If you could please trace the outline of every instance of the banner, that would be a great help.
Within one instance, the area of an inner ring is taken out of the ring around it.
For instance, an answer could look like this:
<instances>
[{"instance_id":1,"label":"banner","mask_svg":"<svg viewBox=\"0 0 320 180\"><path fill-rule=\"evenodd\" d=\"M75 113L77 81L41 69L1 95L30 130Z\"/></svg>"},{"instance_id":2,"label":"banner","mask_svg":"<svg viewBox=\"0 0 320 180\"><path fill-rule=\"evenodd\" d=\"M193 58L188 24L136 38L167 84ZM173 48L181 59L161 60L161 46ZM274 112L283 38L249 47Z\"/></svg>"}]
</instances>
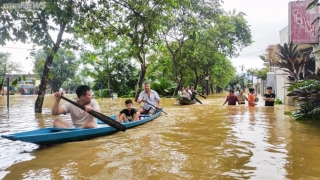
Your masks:
<instances>
[{"instance_id":1,"label":"banner","mask_svg":"<svg viewBox=\"0 0 320 180\"><path fill-rule=\"evenodd\" d=\"M289 3L289 36L290 42L297 43L318 43L319 41L318 35L319 21L315 19L317 19L319 12L319 7L317 6L313 8L308 10L306 9L309 4L311 1L309 0L307 1L293 1Z\"/></svg>"}]
</instances>

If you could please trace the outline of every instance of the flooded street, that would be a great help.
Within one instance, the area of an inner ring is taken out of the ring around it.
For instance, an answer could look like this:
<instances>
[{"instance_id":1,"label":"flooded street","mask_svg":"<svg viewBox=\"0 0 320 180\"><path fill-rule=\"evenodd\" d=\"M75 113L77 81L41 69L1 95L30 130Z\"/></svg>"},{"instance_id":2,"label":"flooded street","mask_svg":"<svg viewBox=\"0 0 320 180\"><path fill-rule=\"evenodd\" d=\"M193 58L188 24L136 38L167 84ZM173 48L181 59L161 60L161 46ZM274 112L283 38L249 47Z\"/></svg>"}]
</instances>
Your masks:
<instances>
[{"instance_id":1,"label":"flooded street","mask_svg":"<svg viewBox=\"0 0 320 180\"><path fill-rule=\"evenodd\" d=\"M148 123L128 130L124 133L118 132L114 134L85 141L67 143L48 147L40 147L31 143L15 142L6 139L0 138L0 179L10 180L15 179L137 179L248 179L320 179L320 122L301 122L295 121L289 116L283 114L291 108L280 104L273 107L264 107L264 102L260 101L255 109L244 106L222 106L225 99L225 95L215 95L205 99L198 97L203 104L180 106L175 105L175 99L162 99L162 106L168 115L162 113L160 117ZM51 126L55 117L51 115L51 109L54 99L52 95L46 96L42 114L34 114L34 102L37 96L20 96L10 96L10 110L8 115L6 105L6 97L0 97L0 109L1 113L0 126L0 135L7 134ZM108 99L97 99L100 104L103 114L109 115L114 114L124 108L124 99L116 99L112 101ZM70 119L68 115L60 117L66 120ZM70 98L76 97L69 94ZM133 106L138 107L137 102Z\"/></svg>"}]
</instances>

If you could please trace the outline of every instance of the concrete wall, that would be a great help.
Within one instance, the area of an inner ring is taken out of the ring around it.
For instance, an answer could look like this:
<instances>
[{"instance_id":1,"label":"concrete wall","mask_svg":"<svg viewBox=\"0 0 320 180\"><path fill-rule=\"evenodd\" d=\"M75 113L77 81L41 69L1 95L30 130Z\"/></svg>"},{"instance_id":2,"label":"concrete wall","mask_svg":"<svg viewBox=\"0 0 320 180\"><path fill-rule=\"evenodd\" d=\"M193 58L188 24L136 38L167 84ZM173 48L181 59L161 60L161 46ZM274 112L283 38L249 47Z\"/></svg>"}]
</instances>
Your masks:
<instances>
[{"instance_id":1,"label":"concrete wall","mask_svg":"<svg viewBox=\"0 0 320 180\"><path fill-rule=\"evenodd\" d=\"M279 69L275 69L275 85L276 83L275 90L276 98L279 98L285 105L286 99L286 91L285 93L286 89L285 84L287 80L286 79L287 72L286 74L283 70Z\"/></svg>"},{"instance_id":2,"label":"concrete wall","mask_svg":"<svg viewBox=\"0 0 320 180\"><path fill-rule=\"evenodd\" d=\"M267 75L266 86L268 87L272 87L273 91L272 92L276 91L275 90L275 73L273 72L268 72Z\"/></svg>"},{"instance_id":3,"label":"concrete wall","mask_svg":"<svg viewBox=\"0 0 320 180\"><path fill-rule=\"evenodd\" d=\"M288 45L289 41L289 30L287 25L286 27L279 31L281 32L279 32L280 38L280 45L282 45L283 47L284 43L287 43Z\"/></svg>"},{"instance_id":4,"label":"concrete wall","mask_svg":"<svg viewBox=\"0 0 320 180\"><path fill-rule=\"evenodd\" d=\"M258 89L259 87L259 91L256 93L258 93L262 96L265 94L266 82L265 80L260 79L259 78L257 83L259 84Z\"/></svg>"}]
</instances>

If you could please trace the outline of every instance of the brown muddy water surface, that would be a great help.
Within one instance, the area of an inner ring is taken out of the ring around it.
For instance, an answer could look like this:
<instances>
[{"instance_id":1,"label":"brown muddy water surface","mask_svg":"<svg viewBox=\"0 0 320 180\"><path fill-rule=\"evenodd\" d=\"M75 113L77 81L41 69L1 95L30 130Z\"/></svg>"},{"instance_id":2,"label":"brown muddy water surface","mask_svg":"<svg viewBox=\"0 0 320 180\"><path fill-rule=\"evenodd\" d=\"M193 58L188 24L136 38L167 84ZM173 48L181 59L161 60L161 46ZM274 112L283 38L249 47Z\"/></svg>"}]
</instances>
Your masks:
<instances>
[{"instance_id":1,"label":"brown muddy water surface","mask_svg":"<svg viewBox=\"0 0 320 180\"><path fill-rule=\"evenodd\" d=\"M169 115L162 114L159 118L145 124L128 130L124 133L120 132L114 134L85 141L74 142L45 147L23 142L15 142L0 138L0 179L6 179L10 180L21 179L128 179L165 179L262 179L320 179L320 124L316 122L301 122L295 121L289 116L284 115L284 112L293 108L280 105L273 107L264 107L262 100L256 108L248 108L244 106L222 106L226 94L211 96L207 99L197 98L204 103L187 106L175 106L175 99L162 99L162 106ZM23 96L15 95L10 97L10 110L8 115L6 105L6 97L0 97L0 135L36 129L43 127L50 127L55 117L51 115L51 109L54 99L52 95L46 95L42 114L34 114L34 102L37 96ZM98 100L104 114L108 115L115 114L124 107L124 99L108 99ZM64 120L69 120L69 116L61 116ZM76 97L70 94L69 98Z\"/></svg>"}]
</instances>

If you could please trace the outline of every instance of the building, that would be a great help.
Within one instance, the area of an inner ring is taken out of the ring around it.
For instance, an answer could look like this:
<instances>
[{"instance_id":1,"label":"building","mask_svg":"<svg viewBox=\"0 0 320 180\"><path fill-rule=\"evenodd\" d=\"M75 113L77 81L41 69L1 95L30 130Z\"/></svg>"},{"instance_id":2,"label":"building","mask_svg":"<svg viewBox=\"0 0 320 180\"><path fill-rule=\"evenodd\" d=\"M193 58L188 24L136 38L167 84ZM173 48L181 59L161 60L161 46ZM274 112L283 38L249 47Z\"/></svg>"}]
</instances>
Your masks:
<instances>
[{"instance_id":1,"label":"building","mask_svg":"<svg viewBox=\"0 0 320 180\"><path fill-rule=\"evenodd\" d=\"M9 82L12 83L15 79L22 78L24 75L25 79L26 80L22 80L17 83L17 86L13 87L10 87L10 90L21 94L22 95L31 95L36 94L36 92L35 87L39 85L39 80L36 79L36 75L34 74L10 74L6 77L9 77ZM7 91L7 87L4 86L2 90L5 92Z\"/></svg>"},{"instance_id":2,"label":"building","mask_svg":"<svg viewBox=\"0 0 320 180\"><path fill-rule=\"evenodd\" d=\"M315 72L316 68L320 66L320 62L316 61L320 58L320 49L318 33L319 21L313 21L318 17L319 13L319 8L314 8L307 10L307 7L310 2L306 1L293 1L289 3L288 12L289 10L289 18L288 25L279 31L280 41L280 45L289 44L292 42L294 44L298 44L297 50L305 54L310 57L314 57L317 59L314 61L308 61L305 65L304 72L307 77L311 72ZM271 45L266 48L266 59L264 63L265 67L269 67L270 71L267 75L267 80L264 86L271 86L277 98L279 98L284 104L295 106L296 102L292 100L292 98L287 96L288 92L287 87L288 80L287 79L288 73L282 70L273 63L279 60L275 56L279 49L278 45ZM262 94L264 93L265 87L261 87Z\"/></svg>"},{"instance_id":3,"label":"building","mask_svg":"<svg viewBox=\"0 0 320 180\"><path fill-rule=\"evenodd\" d=\"M241 84L237 84L237 86L243 89L250 87L252 87L256 89L257 89L258 81L257 77L253 75L246 71L244 71L242 72L237 74L238 79Z\"/></svg>"}]
</instances>

